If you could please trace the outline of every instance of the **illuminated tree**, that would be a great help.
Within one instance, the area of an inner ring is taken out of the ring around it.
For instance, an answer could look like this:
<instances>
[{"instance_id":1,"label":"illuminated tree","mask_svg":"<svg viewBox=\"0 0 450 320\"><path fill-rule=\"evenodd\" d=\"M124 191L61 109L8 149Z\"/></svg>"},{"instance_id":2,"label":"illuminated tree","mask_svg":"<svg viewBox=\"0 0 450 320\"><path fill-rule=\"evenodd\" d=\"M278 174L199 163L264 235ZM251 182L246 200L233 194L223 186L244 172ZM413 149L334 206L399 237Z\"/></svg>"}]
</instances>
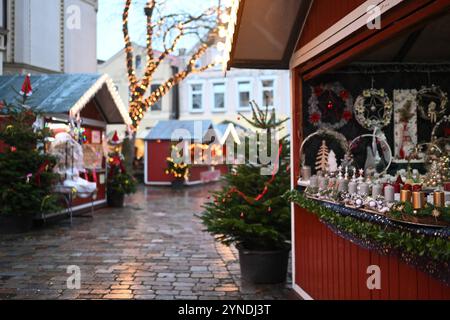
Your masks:
<instances>
[{"instance_id":1,"label":"illuminated tree","mask_svg":"<svg viewBox=\"0 0 450 320\"><path fill-rule=\"evenodd\" d=\"M146 18L146 62L144 76L140 80L136 75L132 42L129 33L129 13L133 0L126 0L123 12L123 32L125 47L130 96L129 107L130 116L133 122L133 128L135 132L146 112L175 86L185 79L189 74L202 72L214 66L216 61L201 66L201 60L208 48L215 44L220 34L224 36L224 26L220 26L219 17L226 22L226 17L227 9L222 9L221 0L217 0L217 6L212 7L197 15L192 15L188 13L167 13L164 8L165 0L147 0L144 10ZM177 44L185 37L195 37L198 42L198 46L187 60L185 66L154 90L149 92L154 73L164 60L177 48Z\"/></svg>"}]
</instances>

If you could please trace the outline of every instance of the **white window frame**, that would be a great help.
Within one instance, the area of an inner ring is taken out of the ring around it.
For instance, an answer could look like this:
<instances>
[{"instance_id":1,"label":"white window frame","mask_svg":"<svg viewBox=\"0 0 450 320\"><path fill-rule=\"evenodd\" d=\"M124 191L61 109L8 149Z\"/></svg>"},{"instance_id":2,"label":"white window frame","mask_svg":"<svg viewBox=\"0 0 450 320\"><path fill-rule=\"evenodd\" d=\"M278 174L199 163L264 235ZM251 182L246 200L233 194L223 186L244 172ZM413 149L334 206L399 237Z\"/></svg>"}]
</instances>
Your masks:
<instances>
[{"instance_id":1,"label":"white window frame","mask_svg":"<svg viewBox=\"0 0 450 320\"><path fill-rule=\"evenodd\" d=\"M161 104L161 110L149 110L151 114L152 113L161 113L163 110L164 106L163 101L165 97L163 96L159 99L159 103ZM155 85L161 86L164 81L159 81L159 80L157 81L153 81L150 85L150 90L152 93L151 88L154 84Z\"/></svg>"},{"instance_id":2,"label":"white window frame","mask_svg":"<svg viewBox=\"0 0 450 320\"><path fill-rule=\"evenodd\" d=\"M237 78L236 81L236 99L237 111L251 111L251 109L250 105L243 107L240 104L240 98L239 83L242 82L249 82L250 84L249 101L255 100L254 99L254 80L253 78L245 77L247 78L241 77L243 78Z\"/></svg>"},{"instance_id":3,"label":"white window frame","mask_svg":"<svg viewBox=\"0 0 450 320\"><path fill-rule=\"evenodd\" d=\"M205 81L190 81L192 82L188 82L188 102L189 106L188 108L190 113L203 113L205 108ZM192 97L193 93L192 86L195 85L200 85L202 86L201 93L202 97L201 102L202 100L202 108L200 109L193 109L192 106L193 101Z\"/></svg>"},{"instance_id":4,"label":"white window frame","mask_svg":"<svg viewBox=\"0 0 450 320\"><path fill-rule=\"evenodd\" d=\"M212 90L210 91L212 92L211 101L212 109L211 107L212 112L217 113L223 113L227 112L227 104L228 100L227 87L227 81L224 79L219 79L211 81ZM224 107L223 109L217 108L215 106L215 95L214 86L217 84L223 84L224 86L224 93L223 91L224 97Z\"/></svg>"},{"instance_id":5,"label":"white window frame","mask_svg":"<svg viewBox=\"0 0 450 320\"><path fill-rule=\"evenodd\" d=\"M269 110L274 110L277 104L277 77L273 76L263 76L259 78L259 99L258 99L260 107L264 109L267 107L264 103L264 99L263 92L264 92L263 81L273 81L273 105L269 106Z\"/></svg>"}]
</instances>

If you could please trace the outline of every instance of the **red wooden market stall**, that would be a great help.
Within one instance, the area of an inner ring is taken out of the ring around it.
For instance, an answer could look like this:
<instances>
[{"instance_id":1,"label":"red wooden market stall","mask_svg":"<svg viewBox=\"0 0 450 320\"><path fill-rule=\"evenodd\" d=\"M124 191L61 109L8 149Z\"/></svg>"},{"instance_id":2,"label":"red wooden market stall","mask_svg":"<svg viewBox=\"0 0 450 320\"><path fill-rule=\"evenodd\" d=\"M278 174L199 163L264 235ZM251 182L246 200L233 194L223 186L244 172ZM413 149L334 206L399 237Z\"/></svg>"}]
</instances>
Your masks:
<instances>
[{"instance_id":1,"label":"red wooden market stall","mask_svg":"<svg viewBox=\"0 0 450 320\"><path fill-rule=\"evenodd\" d=\"M450 148L450 109L448 102L450 63L450 0L351 0L345 1L323 0L281 1L259 0L236 0L232 15L235 23L230 29L230 47L228 67L290 69L292 80L292 187L297 190L292 211L293 273L293 288L300 296L309 299L450 299L450 283L448 253L449 230L448 209L450 178L448 171ZM441 257L421 250L422 241L427 241L426 246L437 248L437 242L448 246L440 249ZM317 151L305 153L302 147ZM387 240L387 233L396 239ZM408 243L406 250L400 243Z\"/></svg>"},{"instance_id":2,"label":"red wooden market stall","mask_svg":"<svg viewBox=\"0 0 450 320\"><path fill-rule=\"evenodd\" d=\"M107 75L87 74L72 74L56 75L31 75L30 79L33 90L33 94L27 99L27 104L43 115L45 125L53 130L54 134L69 132L71 120L79 125L79 136L83 152L83 172L80 173L80 177L96 184L97 188L95 195L89 197L79 196L72 201L72 211L82 211L93 208L106 205L106 155L105 140L106 128L108 124L131 124L128 113L117 92L112 81ZM24 80L24 76L14 75L16 76L0 76L0 95L1 99L10 103L15 100Z\"/></svg>"},{"instance_id":3,"label":"red wooden market stall","mask_svg":"<svg viewBox=\"0 0 450 320\"><path fill-rule=\"evenodd\" d=\"M168 164L167 159L171 157L172 146L178 143L178 137L188 142L191 152L202 150L203 153L209 152L210 148L215 148L215 153L225 154L226 150L226 143L230 138L234 144L239 142L239 137L233 124L223 125L216 125L209 121L190 121L168 120L164 121L159 121L155 127L151 129L145 140L145 185L171 185L175 178L173 175L168 173ZM186 182L187 185L195 185L203 183L218 181L222 174L228 173L228 167L223 161L219 163L196 163L192 157ZM179 135L175 135L178 131Z\"/></svg>"}]
</instances>

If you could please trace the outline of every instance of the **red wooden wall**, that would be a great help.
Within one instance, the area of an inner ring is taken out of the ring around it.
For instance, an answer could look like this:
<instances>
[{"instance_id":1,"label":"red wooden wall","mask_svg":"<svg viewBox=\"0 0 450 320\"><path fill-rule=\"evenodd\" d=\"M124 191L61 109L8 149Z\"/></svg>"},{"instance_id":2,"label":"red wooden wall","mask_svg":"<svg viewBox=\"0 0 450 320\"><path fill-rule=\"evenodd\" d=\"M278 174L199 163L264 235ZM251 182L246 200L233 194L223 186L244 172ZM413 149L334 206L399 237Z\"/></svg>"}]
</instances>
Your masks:
<instances>
[{"instance_id":1,"label":"red wooden wall","mask_svg":"<svg viewBox=\"0 0 450 320\"><path fill-rule=\"evenodd\" d=\"M167 167L167 159L170 155L170 151L171 141L163 140L161 141L147 141L147 163L145 164L147 167L147 178L146 176L148 182L172 182L174 179L172 175L165 174ZM210 170L210 166L206 165L200 165L196 166L191 166L190 171L189 181L194 182L201 181L201 173ZM227 172L228 170L226 165L218 165L220 166L215 166L215 170L219 170L223 174Z\"/></svg>"},{"instance_id":2,"label":"red wooden wall","mask_svg":"<svg viewBox=\"0 0 450 320\"><path fill-rule=\"evenodd\" d=\"M314 1L310 11L297 47L297 50L305 45L332 26L337 22L366 1L366 0L322 0L318 1Z\"/></svg>"},{"instance_id":3,"label":"red wooden wall","mask_svg":"<svg viewBox=\"0 0 450 320\"><path fill-rule=\"evenodd\" d=\"M295 207L295 258L296 262L295 269L295 283L305 291L313 298L319 300L388 300L437 299L441 300L450 299L450 287L440 282L411 266L404 263L394 256L383 256L375 252L364 249L337 235L319 221L317 217L303 209ZM367 267L371 265L378 265L381 270L381 290L369 290L366 285L368 277Z\"/></svg>"}]
</instances>

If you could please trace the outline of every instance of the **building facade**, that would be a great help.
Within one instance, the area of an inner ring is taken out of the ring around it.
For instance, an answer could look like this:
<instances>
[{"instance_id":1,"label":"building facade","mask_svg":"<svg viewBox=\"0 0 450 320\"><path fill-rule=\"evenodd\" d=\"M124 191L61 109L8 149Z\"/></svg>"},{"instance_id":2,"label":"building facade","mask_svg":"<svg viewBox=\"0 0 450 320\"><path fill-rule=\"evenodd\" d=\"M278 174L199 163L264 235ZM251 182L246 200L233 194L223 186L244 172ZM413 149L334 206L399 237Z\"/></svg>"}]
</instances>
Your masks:
<instances>
[{"instance_id":1,"label":"building facade","mask_svg":"<svg viewBox=\"0 0 450 320\"><path fill-rule=\"evenodd\" d=\"M138 129L137 136L137 157L140 158L144 156L144 144L143 140L148 134L150 129L154 127L158 121L163 120L175 119L179 117L178 96L178 86L176 86L147 112ZM113 79L122 101L128 102L130 98L129 85L126 64L126 58L125 51L121 50L105 62L98 62L98 72L102 74L107 74ZM168 56L160 65L154 74L152 83L149 89L149 93L157 88L172 76L177 71L179 59L174 56ZM138 79L143 77L145 72L146 60L146 48L137 44L133 44L134 54L134 65ZM108 128L109 132L117 130L122 136L126 128L122 126L112 126ZM159 54L155 53L156 57Z\"/></svg>"},{"instance_id":2,"label":"building facade","mask_svg":"<svg viewBox=\"0 0 450 320\"><path fill-rule=\"evenodd\" d=\"M44 1L28 0L2 0L0 15L0 60L4 74L30 73L36 74L51 73L95 73L97 68L96 47L97 36L96 31L97 20L98 0L48 0Z\"/></svg>"},{"instance_id":3,"label":"building facade","mask_svg":"<svg viewBox=\"0 0 450 320\"><path fill-rule=\"evenodd\" d=\"M254 100L261 108L268 107L275 110L278 118L283 119L289 117L290 107L290 77L289 72L282 70L231 69L224 73L221 66L217 66L199 74L191 74L180 86L180 120L211 120L215 123L232 122L244 126L249 126L244 120L239 117L239 113L251 117L250 101ZM210 49L200 64L204 65L214 60L218 53L214 49Z\"/></svg>"}]
</instances>

